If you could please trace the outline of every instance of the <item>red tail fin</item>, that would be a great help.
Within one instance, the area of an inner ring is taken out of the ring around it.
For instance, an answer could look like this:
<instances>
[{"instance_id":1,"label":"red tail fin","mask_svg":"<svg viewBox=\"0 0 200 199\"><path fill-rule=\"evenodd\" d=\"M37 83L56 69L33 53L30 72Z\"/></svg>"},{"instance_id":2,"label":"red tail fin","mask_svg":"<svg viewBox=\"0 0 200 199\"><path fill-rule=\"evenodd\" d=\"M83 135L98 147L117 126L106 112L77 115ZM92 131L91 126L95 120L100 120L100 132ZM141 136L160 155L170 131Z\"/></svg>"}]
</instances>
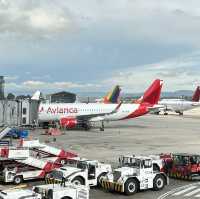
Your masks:
<instances>
[{"instance_id":1,"label":"red tail fin","mask_svg":"<svg viewBox=\"0 0 200 199\"><path fill-rule=\"evenodd\" d=\"M152 105L157 104L160 99L161 92L163 83L163 81L159 79L156 79L151 85L145 92L143 96L140 100L140 103L146 103Z\"/></svg>"},{"instance_id":2,"label":"red tail fin","mask_svg":"<svg viewBox=\"0 0 200 199\"><path fill-rule=\"evenodd\" d=\"M198 86L195 91L193 95L192 100L194 102L198 102L200 99L200 86Z\"/></svg>"}]
</instances>

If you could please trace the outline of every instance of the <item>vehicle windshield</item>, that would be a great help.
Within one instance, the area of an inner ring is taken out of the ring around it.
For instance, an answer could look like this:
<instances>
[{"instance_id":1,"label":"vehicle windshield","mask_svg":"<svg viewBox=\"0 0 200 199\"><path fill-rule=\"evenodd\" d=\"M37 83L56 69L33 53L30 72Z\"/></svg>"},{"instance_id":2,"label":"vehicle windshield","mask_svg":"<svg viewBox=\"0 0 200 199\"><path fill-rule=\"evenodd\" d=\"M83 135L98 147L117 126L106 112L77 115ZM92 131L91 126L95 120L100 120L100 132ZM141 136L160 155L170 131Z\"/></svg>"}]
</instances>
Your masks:
<instances>
[{"instance_id":1,"label":"vehicle windshield","mask_svg":"<svg viewBox=\"0 0 200 199\"><path fill-rule=\"evenodd\" d=\"M200 163L200 156L195 155L193 156L183 156L175 155L173 158L175 166L176 165L185 165L192 164L196 164Z\"/></svg>"},{"instance_id":2,"label":"vehicle windshield","mask_svg":"<svg viewBox=\"0 0 200 199\"><path fill-rule=\"evenodd\" d=\"M135 167L139 168L141 164L141 160L136 158L126 157L125 156L122 160L122 166Z\"/></svg>"},{"instance_id":3,"label":"vehicle windshield","mask_svg":"<svg viewBox=\"0 0 200 199\"><path fill-rule=\"evenodd\" d=\"M78 161L77 164L77 168L84 170L87 169L87 162L82 161Z\"/></svg>"}]
</instances>

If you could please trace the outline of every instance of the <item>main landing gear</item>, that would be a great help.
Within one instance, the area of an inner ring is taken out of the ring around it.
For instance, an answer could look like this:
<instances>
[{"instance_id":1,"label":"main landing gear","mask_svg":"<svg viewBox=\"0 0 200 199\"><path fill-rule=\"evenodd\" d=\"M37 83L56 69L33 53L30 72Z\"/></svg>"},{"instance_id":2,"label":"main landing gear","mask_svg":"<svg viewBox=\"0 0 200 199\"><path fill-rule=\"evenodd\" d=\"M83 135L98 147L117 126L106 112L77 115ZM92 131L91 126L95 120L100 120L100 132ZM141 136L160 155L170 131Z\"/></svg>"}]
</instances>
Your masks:
<instances>
[{"instance_id":1,"label":"main landing gear","mask_svg":"<svg viewBox=\"0 0 200 199\"><path fill-rule=\"evenodd\" d=\"M85 131L89 131L91 129L91 125L88 123L83 123L82 125L82 129L83 127Z\"/></svg>"},{"instance_id":2,"label":"main landing gear","mask_svg":"<svg viewBox=\"0 0 200 199\"><path fill-rule=\"evenodd\" d=\"M104 122L102 120L101 124L100 131L104 131L105 125L104 127Z\"/></svg>"}]
</instances>

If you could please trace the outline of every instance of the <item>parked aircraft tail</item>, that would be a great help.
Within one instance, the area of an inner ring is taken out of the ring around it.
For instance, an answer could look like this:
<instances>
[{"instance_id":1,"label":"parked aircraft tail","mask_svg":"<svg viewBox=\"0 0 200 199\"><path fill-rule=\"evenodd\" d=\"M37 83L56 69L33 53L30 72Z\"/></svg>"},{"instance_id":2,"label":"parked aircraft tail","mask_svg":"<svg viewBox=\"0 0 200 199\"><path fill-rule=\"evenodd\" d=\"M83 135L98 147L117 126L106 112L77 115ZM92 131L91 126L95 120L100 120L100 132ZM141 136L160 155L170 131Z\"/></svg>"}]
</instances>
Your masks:
<instances>
[{"instance_id":1,"label":"parked aircraft tail","mask_svg":"<svg viewBox=\"0 0 200 199\"><path fill-rule=\"evenodd\" d=\"M133 101L133 103L146 104L154 105L157 104L160 99L161 92L163 83L163 81L159 79L156 79L151 85L145 92L143 96L137 100Z\"/></svg>"},{"instance_id":2,"label":"parked aircraft tail","mask_svg":"<svg viewBox=\"0 0 200 199\"><path fill-rule=\"evenodd\" d=\"M41 98L41 92L40 91L36 91L33 95L31 99L34 100L39 101Z\"/></svg>"},{"instance_id":3,"label":"parked aircraft tail","mask_svg":"<svg viewBox=\"0 0 200 199\"><path fill-rule=\"evenodd\" d=\"M200 86L198 86L195 91L193 95L192 100L194 102L199 102L200 98Z\"/></svg>"},{"instance_id":4,"label":"parked aircraft tail","mask_svg":"<svg viewBox=\"0 0 200 199\"><path fill-rule=\"evenodd\" d=\"M119 103L119 100L121 89L119 85L116 85L113 90L108 93L103 99L103 103L107 103L105 104L112 103Z\"/></svg>"}]
</instances>

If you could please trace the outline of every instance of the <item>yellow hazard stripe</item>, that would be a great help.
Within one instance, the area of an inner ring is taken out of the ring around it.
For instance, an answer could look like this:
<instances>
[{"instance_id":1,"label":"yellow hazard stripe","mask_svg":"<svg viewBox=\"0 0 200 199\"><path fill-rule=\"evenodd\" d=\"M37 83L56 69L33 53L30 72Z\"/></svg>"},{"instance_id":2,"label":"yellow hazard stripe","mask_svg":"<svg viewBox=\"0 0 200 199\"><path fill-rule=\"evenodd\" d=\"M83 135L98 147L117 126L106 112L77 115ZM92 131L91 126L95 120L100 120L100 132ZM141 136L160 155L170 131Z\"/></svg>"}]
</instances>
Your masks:
<instances>
[{"instance_id":1,"label":"yellow hazard stripe","mask_svg":"<svg viewBox=\"0 0 200 199\"><path fill-rule=\"evenodd\" d=\"M62 182L62 181L57 179L51 178L46 178L45 181L46 184L61 184Z\"/></svg>"},{"instance_id":2,"label":"yellow hazard stripe","mask_svg":"<svg viewBox=\"0 0 200 199\"><path fill-rule=\"evenodd\" d=\"M123 185L118 183L106 181L107 180L102 180L101 182L102 188L106 189L107 190L113 190L117 192L123 192Z\"/></svg>"}]
</instances>

